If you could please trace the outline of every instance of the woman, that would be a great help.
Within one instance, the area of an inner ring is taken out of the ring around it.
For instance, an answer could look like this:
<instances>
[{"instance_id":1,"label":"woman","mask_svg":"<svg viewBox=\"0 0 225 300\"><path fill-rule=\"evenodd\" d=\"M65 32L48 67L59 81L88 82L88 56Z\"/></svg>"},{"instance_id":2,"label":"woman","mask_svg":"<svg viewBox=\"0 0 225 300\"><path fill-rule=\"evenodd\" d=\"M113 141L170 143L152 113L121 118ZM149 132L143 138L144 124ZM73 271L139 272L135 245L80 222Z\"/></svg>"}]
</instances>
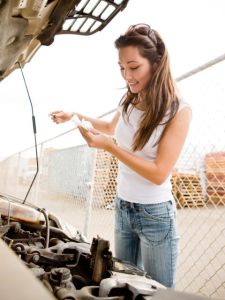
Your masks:
<instances>
[{"instance_id":1,"label":"woman","mask_svg":"<svg viewBox=\"0 0 225 300\"><path fill-rule=\"evenodd\" d=\"M171 191L170 174L180 154L186 138L191 118L191 111L189 106L179 97L176 86L171 74L167 49L159 34L147 24L138 24L131 27L115 41L115 45L118 50L121 73L127 85L127 91L123 97L118 108L111 122L92 118L77 114L80 120L84 119L92 123L93 129L87 131L80 126L79 130L89 146L106 150L119 159L119 167L116 206L115 235L115 256L122 260L130 261L137 265L142 266L147 273L154 279L168 287L174 287L177 256L176 207ZM57 123L61 123L71 119L73 114L62 112L52 112L52 119ZM116 143L108 135L115 135Z\"/></svg>"}]
</instances>

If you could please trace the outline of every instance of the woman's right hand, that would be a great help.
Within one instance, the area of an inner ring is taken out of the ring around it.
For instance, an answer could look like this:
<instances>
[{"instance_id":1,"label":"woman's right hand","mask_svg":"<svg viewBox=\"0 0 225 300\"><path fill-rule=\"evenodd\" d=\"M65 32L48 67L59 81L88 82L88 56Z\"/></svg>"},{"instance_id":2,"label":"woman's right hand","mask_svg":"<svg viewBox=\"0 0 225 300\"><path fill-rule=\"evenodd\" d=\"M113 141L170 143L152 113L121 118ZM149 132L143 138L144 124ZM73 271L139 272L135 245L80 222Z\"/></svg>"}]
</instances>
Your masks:
<instances>
[{"instance_id":1,"label":"woman's right hand","mask_svg":"<svg viewBox=\"0 0 225 300\"><path fill-rule=\"evenodd\" d=\"M66 112L62 111L54 111L49 114L50 118L51 116L52 121L56 123L57 124L63 123L70 120L72 118L73 114L71 113Z\"/></svg>"}]
</instances>

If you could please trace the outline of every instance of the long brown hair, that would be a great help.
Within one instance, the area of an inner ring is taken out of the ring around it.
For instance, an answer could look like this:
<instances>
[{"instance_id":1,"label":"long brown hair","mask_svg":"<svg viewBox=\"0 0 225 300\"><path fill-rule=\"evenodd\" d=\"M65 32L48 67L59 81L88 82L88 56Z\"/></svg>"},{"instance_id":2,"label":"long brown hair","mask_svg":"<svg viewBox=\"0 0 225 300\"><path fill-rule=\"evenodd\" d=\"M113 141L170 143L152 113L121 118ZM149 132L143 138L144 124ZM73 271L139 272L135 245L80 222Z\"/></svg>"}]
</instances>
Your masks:
<instances>
[{"instance_id":1,"label":"long brown hair","mask_svg":"<svg viewBox=\"0 0 225 300\"><path fill-rule=\"evenodd\" d=\"M152 75L151 79L147 88L147 91L144 96L143 102L146 108L140 120L139 127L134 136L133 145L132 144L133 151L141 150L148 141L156 127L162 124L167 124L175 115L178 109L179 102L178 99L178 93L175 81L172 77L170 67L168 52L162 39L157 31L151 29L149 25L143 24L138 24L140 25L131 26L125 34L120 36L115 42L115 45L118 50L125 47L132 46L137 47L141 56L147 59L151 65L155 64L156 68ZM129 112L134 106L138 95L131 92L128 85L128 89L121 101L123 115L129 119ZM162 120L166 115L166 119Z\"/></svg>"}]
</instances>

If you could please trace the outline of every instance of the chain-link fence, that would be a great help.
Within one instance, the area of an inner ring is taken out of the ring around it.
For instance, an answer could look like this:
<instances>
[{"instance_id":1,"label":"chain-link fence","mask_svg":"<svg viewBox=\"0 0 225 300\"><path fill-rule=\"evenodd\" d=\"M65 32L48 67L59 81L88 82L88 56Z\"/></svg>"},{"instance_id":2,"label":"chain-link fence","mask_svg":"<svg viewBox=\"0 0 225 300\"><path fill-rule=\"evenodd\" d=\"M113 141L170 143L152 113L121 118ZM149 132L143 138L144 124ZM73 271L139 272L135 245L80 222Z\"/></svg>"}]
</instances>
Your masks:
<instances>
[{"instance_id":1,"label":"chain-link fence","mask_svg":"<svg viewBox=\"0 0 225 300\"><path fill-rule=\"evenodd\" d=\"M178 79L179 88L184 98L192 105L193 117L189 135L181 156L174 169L172 179L173 193L177 203L178 212L177 216L180 236L180 246L177 279L177 289L183 291L205 295L221 299L225 298L225 156L225 113L223 106L225 95L223 76L225 72L225 59L221 56L220 63L216 60ZM98 235L110 241L112 252L114 243L113 233L114 229L114 200L116 187L117 167L117 159L104 151L89 148L85 145L70 144L78 134L77 131L71 130L57 137L38 145L39 167L39 172L28 196L27 201L55 213L75 226L85 234L89 240ZM12 195L24 200L36 170L35 150L31 148L2 161L0 165L0 189L1 193Z\"/></svg>"}]
</instances>

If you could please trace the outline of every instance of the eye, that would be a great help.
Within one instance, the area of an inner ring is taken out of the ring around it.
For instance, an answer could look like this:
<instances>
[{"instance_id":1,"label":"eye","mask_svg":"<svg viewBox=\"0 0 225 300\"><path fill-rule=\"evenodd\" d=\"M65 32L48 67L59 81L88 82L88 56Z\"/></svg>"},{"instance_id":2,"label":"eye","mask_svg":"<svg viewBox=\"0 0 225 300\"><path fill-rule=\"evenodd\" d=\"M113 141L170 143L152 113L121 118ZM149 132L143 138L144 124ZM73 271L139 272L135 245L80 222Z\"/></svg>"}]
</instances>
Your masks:
<instances>
[{"instance_id":1,"label":"eye","mask_svg":"<svg viewBox=\"0 0 225 300\"><path fill-rule=\"evenodd\" d=\"M135 70L139 68L138 66L136 67L132 67L129 69L134 70Z\"/></svg>"}]
</instances>

